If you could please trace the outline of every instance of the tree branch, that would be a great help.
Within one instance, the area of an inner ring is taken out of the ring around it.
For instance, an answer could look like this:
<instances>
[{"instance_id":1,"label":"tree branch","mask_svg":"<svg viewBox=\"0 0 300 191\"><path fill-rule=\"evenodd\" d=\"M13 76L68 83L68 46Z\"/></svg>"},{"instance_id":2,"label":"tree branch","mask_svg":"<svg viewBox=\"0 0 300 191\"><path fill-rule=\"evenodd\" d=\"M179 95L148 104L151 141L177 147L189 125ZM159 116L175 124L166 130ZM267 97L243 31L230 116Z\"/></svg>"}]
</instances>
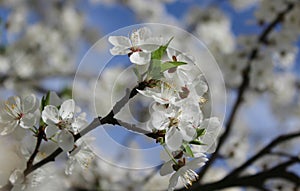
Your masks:
<instances>
[{"instance_id":1,"label":"tree branch","mask_svg":"<svg viewBox=\"0 0 300 191\"><path fill-rule=\"evenodd\" d=\"M43 138L45 138L45 133L43 127L40 127L36 136L37 136L37 140L35 148L32 154L27 162L27 166L26 168L28 169L32 167L34 160L37 155L39 151L40 146L42 142Z\"/></svg>"},{"instance_id":2,"label":"tree branch","mask_svg":"<svg viewBox=\"0 0 300 191\"><path fill-rule=\"evenodd\" d=\"M199 185L194 185L188 190L193 190L210 191L222 189L232 187L250 187L255 188L261 190L268 191L268 189L264 187L264 184L266 180L273 178L280 178L294 183L296 187L300 185L298 176L291 172L287 171L287 168L297 163L300 163L300 159L297 157L295 157L291 159L268 170L260 172L256 174L252 175L248 175L240 177L234 176L236 177L228 178L226 177L218 181L210 183ZM181 189L184 190L186 189Z\"/></svg>"},{"instance_id":3,"label":"tree branch","mask_svg":"<svg viewBox=\"0 0 300 191\"><path fill-rule=\"evenodd\" d=\"M128 102L128 101L136 95L137 95L138 91L136 90L143 90L149 85L148 83L143 81L139 83L136 87L134 87L131 91L127 90L125 96L114 105L112 110L104 117L103 118L99 117L95 118L94 119L87 127L74 136L75 142L83 136L87 134L89 132L101 125L108 124L117 125L121 125L119 121L115 118L114 117ZM32 172L50 162L55 161L56 157L64 151L60 148L58 148L52 153L44 159L33 165L33 161L35 157L38 152L38 150L41 140L37 139L39 140L37 144L34 152L30 158L33 158L27 163L27 167L24 171L24 175L25 177ZM12 187L11 183L9 183L0 189L2 191L6 191L11 189ZM125 122L121 122L122 124L126 124ZM147 132L145 131L145 133L149 133ZM148 135L151 136L151 134Z\"/></svg>"},{"instance_id":4,"label":"tree branch","mask_svg":"<svg viewBox=\"0 0 300 191\"><path fill-rule=\"evenodd\" d=\"M231 177L236 176L252 164L257 160L266 154L269 154L274 147L281 143L295 138L299 138L300 136L300 131L293 133L279 136L261 150L255 155L249 159L244 163L231 172L227 177Z\"/></svg>"},{"instance_id":5,"label":"tree branch","mask_svg":"<svg viewBox=\"0 0 300 191\"><path fill-rule=\"evenodd\" d=\"M202 179L207 171L217 158L219 155L220 150L222 146L227 139L228 136L231 132L232 126L235 120L237 112L240 106L243 101L244 94L246 91L248 87L250 82L250 78L249 76L251 68L251 63L257 56L259 52L259 47L255 47L249 54L247 67L243 70L242 77L243 75L243 80L241 84L238 89L237 98L233 106L233 108L230 114L227 122L225 125L225 130L221 137L220 138L215 152L211 155L210 159L207 163L201 170L199 174L199 182ZM278 14L276 18L265 28L259 36L258 39L258 43L262 43L262 44L266 43L267 39L268 36L273 29L283 20L284 16L292 10L294 6L291 2L285 10Z\"/></svg>"}]
</instances>

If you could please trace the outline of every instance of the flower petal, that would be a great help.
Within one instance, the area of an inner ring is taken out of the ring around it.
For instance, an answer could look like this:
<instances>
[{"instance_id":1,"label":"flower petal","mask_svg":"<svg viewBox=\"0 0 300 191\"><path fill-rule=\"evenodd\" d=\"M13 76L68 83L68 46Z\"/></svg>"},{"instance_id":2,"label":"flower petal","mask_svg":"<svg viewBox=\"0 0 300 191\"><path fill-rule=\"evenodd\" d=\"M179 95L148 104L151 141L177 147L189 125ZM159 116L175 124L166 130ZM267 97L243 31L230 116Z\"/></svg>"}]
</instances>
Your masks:
<instances>
[{"instance_id":1,"label":"flower petal","mask_svg":"<svg viewBox=\"0 0 300 191\"><path fill-rule=\"evenodd\" d=\"M214 152L214 151L216 147L216 140L218 136L221 126L219 119L216 117L211 117L213 118L206 119L202 122L200 128L205 128L206 130L206 131L205 135L200 137L200 141L204 143L205 145L202 146L207 150L206 152L210 153Z\"/></svg>"},{"instance_id":2,"label":"flower petal","mask_svg":"<svg viewBox=\"0 0 300 191\"><path fill-rule=\"evenodd\" d=\"M130 38L128 38L124 36L110 36L108 39L109 42L113 45L118 47L129 48L131 47L131 43L129 39Z\"/></svg>"},{"instance_id":3,"label":"flower petal","mask_svg":"<svg viewBox=\"0 0 300 191\"><path fill-rule=\"evenodd\" d=\"M190 142L188 141L192 141L195 138L197 133L195 128L192 127L189 123L181 122L179 125L180 131L182 135L184 140Z\"/></svg>"},{"instance_id":4,"label":"flower petal","mask_svg":"<svg viewBox=\"0 0 300 191\"><path fill-rule=\"evenodd\" d=\"M9 134L13 132L16 128L17 126L18 128L18 121L12 121L8 123L1 124L1 129L3 130L0 130L0 134L1 136Z\"/></svg>"},{"instance_id":5,"label":"flower petal","mask_svg":"<svg viewBox=\"0 0 300 191\"><path fill-rule=\"evenodd\" d=\"M176 186L178 182L178 177L179 179L180 174L181 173L177 172L173 174L170 178L169 182L168 191L173 191Z\"/></svg>"},{"instance_id":6,"label":"flower petal","mask_svg":"<svg viewBox=\"0 0 300 191\"><path fill-rule=\"evenodd\" d=\"M151 58L151 54L150 53L142 52L134 52L130 57L130 61L135 64L140 65L144 65L149 63Z\"/></svg>"},{"instance_id":7,"label":"flower petal","mask_svg":"<svg viewBox=\"0 0 300 191\"><path fill-rule=\"evenodd\" d=\"M47 138L53 137L59 130L57 126L53 125L48 125L45 129L45 131Z\"/></svg>"},{"instance_id":8,"label":"flower petal","mask_svg":"<svg viewBox=\"0 0 300 191\"><path fill-rule=\"evenodd\" d=\"M110 53L113 55L125 55L131 52L128 48L118 47L114 47L110 49Z\"/></svg>"},{"instance_id":9,"label":"flower petal","mask_svg":"<svg viewBox=\"0 0 300 191\"><path fill-rule=\"evenodd\" d=\"M83 127L87 125L87 121L83 119L79 118L78 117L75 121L75 122L72 123L72 130L75 132L79 132Z\"/></svg>"},{"instance_id":10,"label":"flower petal","mask_svg":"<svg viewBox=\"0 0 300 191\"><path fill-rule=\"evenodd\" d=\"M42 112L42 118L45 123L50 124L57 124L59 121L59 112L57 108L55 106L51 105L47 105Z\"/></svg>"},{"instance_id":11,"label":"flower petal","mask_svg":"<svg viewBox=\"0 0 300 191\"><path fill-rule=\"evenodd\" d=\"M34 94L32 94L26 97L22 100L22 111L25 113L33 112L37 110L39 105L39 104L38 100Z\"/></svg>"},{"instance_id":12,"label":"flower petal","mask_svg":"<svg viewBox=\"0 0 300 191\"><path fill-rule=\"evenodd\" d=\"M171 129L167 131L166 136L165 134L166 138L166 143L169 149L173 151L175 151L179 149L182 144L183 140L182 134L181 134L179 130L178 131L175 127L171 127Z\"/></svg>"},{"instance_id":13,"label":"flower petal","mask_svg":"<svg viewBox=\"0 0 300 191\"><path fill-rule=\"evenodd\" d=\"M64 101L59 111L59 115L60 115L62 119L69 119L74 117L75 107L75 101L73 99L69 99L69 100Z\"/></svg>"},{"instance_id":14,"label":"flower petal","mask_svg":"<svg viewBox=\"0 0 300 191\"><path fill-rule=\"evenodd\" d=\"M23 116L25 117L22 117L20 121L20 125L21 127L26 129L29 128L33 127L33 125L37 122L37 118L36 115L35 115L31 113L28 113Z\"/></svg>"},{"instance_id":15,"label":"flower petal","mask_svg":"<svg viewBox=\"0 0 300 191\"><path fill-rule=\"evenodd\" d=\"M167 162L163 164L163 165L160 170L160 175L163 176L167 175L173 172L174 172L174 170L172 166L174 164L173 161L171 161L171 160Z\"/></svg>"},{"instance_id":16,"label":"flower petal","mask_svg":"<svg viewBox=\"0 0 300 191\"><path fill-rule=\"evenodd\" d=\"M74 138L72 134L68 131L66 130L62 130L58 135L58 143L59 147L63 149L63 150L67 152L72 150L74 147Z\"/></svg>"},{"instance_id":17,"label":"flower petal","mask_svg":"<svg viewBox=\"0 0 300 191\"><path fill-rule=\"evenodd\" d=\"M205 162L209 161L208 160L207 158L203 156L204 157L199 157L194 159L186 164L186 166L190 167L188 168L195 170L193 169L197 169L205 165Z\"/></svg>"}]
</instances>

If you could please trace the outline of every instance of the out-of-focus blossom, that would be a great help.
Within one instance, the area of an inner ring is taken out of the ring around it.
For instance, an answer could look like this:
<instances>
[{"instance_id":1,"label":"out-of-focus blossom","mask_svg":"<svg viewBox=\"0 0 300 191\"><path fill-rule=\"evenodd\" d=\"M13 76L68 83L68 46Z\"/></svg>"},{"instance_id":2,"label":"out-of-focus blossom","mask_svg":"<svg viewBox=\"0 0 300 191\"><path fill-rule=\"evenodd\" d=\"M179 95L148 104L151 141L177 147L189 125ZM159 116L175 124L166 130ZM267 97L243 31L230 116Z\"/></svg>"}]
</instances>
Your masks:
<instances>
[{"instance_id":1,"label":"out-of-focus blossom","mask_svg":"<svg viewBox=\"0 0 300 191\"><path fill-rule=\"evenodd\" d=\"M8 98L8 100L2 103L1 102L0 119L0 123L4 126L2 130L1 131L1 135L5 135L10 133L14 131L16 127L21 127L26 129L31 128L36 124L37 120L37 116L35 112L37 111L39 105L38 100L35 96L35 95L32 94L24 98L22 98L15 96Z\"/></svg>"}]
</instances>

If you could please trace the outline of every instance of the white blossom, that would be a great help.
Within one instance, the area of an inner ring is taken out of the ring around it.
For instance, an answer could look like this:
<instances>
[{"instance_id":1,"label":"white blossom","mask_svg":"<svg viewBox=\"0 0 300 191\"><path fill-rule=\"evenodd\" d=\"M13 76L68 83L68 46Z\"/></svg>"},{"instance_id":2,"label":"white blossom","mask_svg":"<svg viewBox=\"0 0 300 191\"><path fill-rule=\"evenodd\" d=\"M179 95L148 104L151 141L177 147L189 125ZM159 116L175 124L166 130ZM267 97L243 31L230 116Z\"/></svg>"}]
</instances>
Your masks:
<instances>
[{"instance_id":1,"label":"white blossom","mask_svg":"<svg viewBox=\"0 0 300 191\"><path fill-rule=\"evenodd\" d=\"M7 101L1 103L0 118L0 123L4 126L1 131L1 135L5 135L10 133L14 131L16 127L21 127L25 129L31 128L35 125L37 121L37 117L36 113L35 113L39 105L38 100L33 94L24 98L16 97L18 96L9 97Z\"/></svg>"},{"instance_id":2,"label":"white blossom","mask_svg":"<svg viewBox=\"0 0 300 191\"><path fill-rule=\"evenodd\" d=\"M110 43L115 46L110 50L110 51L112 55L122 55L129 54L130 61L135 64L140 65L144 65L149 63L150 61L151 55L151 51L155 50L159 45L155 44L149 45L149 41L148 41L151 37L151 33L149 29L145 27L137 30L131 33L129 39L128 37L120 36L110 36L108 39Z\"/></svg>"},{"instance_id":3,"label":"white blossom","mask_svg":"<svg viewBox=\"0 0 300 191\"><path fill-rule=\"evenodd\" d=\"M85 119L81 116L75 116L75 104L74 100L70 99L65 101L64 101L59 109L58 110L56 106L51 105L47 105L42 112L42 118L44 122L48 125L45 130L46 135L50 138L56 135L57 135L58 145L63 149L66 151L69 151L73 149L74 145L74 138L73 134L77 134L79 131L86 123Z\"/></svg>"}]
</instances>

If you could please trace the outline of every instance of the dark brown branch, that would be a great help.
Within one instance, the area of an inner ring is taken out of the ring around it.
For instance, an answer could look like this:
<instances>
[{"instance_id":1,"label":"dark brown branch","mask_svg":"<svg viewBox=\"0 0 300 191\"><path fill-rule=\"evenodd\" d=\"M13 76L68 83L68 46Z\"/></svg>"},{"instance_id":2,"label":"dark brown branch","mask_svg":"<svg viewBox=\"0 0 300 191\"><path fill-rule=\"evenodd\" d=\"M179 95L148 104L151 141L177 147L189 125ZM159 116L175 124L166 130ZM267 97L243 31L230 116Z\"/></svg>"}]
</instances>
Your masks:
<instances>
[{"instance_id":1,"label":"dark brown branch","mask_svg":"<svg viewBox=\"0 0 300 191\"><path fill-rule=\"evenodd\" d=\"M120 125L119 121L113 117L126 105L126 104L129 100L130 99L134 97L138 92L137 90L142 90L146 88L148 83L144 82L140 82L137 86L130 91L126 91L126 95L120 100L116 103L110 113L108 114L104 117L103 118L99 117L95 118L87 127L80 132L78 134L74 135L75 141L76 141L83 136L97 127L104 124ZM32 166L31 166L24 171L24 175L26 176L35 170L41 167L49 162L54 161L57 156L63 152L62 148L58 148L51 154L47 157L41 161Z\"/></svg>"},{"instance_id":2,"label":"dark brown branch","mask_svg":"<svg viewBox=\"0 0 300 191\"><path fill-rule=\"evenodd\" d=\"M268 190L268 189L264 187L264 183L268 180L274 178L279 178L284 179L295 184L295 186L299 186L299 177L295 174L291 172L287 171L287 168L297 163L300 163L300 159L296 157L293 158L268 170L260 172L256 174L252 175L247 175L240 177L235 176L235 177L230 178L226 177L218 181L210 183L199 185L193 185L191 189L189 190L212 191L226 188L235 187L250 187L255 188L259 190Z\"/></svg>"},{"instance_id":3,"label":"dark brown branch","mask_svg":"<svg viewBox=\"0 0 300 191\"><path fill-rule=\"evenodd\" d=\"M216 150L212 155L207 163L201 170L199 174L199 178L200 182L201 180L207 171L217 158L219 155L220 150L222 146L231 132L232 127L236 117L238 109L243 101L244 94L249 86L250 80L249 76L251 68L251 63L258 55L259 51L259 47L258 47L253 48L253 49L250 54L249 54L247 67L244 69L242 74L243 80L241 84L238 89L237 98L233 106L233 108L230 114L227 122L225 125L225 130L221 137L220 137ZM289 4L287 8L283 11L277 15L273 22L272 22L262 31L261 35L259 35L258 39L258 43L265 43L267 40L268 35L269 35L274 28L282 21L285 15L293 9L294 5L295 4Z\"/></svg>"},{"instance_id":4,"label":"dark brown branch","mask_svg":"<svg viewBox=\"0 0 300 191\"><path fill-rule=\"evenodd\" d=\"M261 150L255 155L249 159L239 167L238 167L230 173L227 177L231 177L236 176L252 164L257 160L263 156L270 153L273 148L279 144L283 142L288 141L295 138L299 138L300 136L300 131L293 133L279 136L270 143L265 147Z\"/></svg>"},{"instance_id":5,"label":"dark brown branch","mask_svg":"<svg viewBox=\"0 0 300 191\"><path fill-rule=\"evenodd\" d=\"M75 141L76 141L83 136L97 127L104 124L119 125L121 125L119 121L118 120L114 118L115 114L116 114L128 103L129 99L133 98L138 92L137 90L142 90L146 88L148 84L146 83L148 82L140 82L137 86L130 91L126 90L126 95L114 105L113 109L111 110L109 114L102 118L100 117L95 118L87 127L80 132L74 136ZM33 158L31 163L31 159L27 164L27 168L24 171L24 175L26 176L32 172L50 162L55 161L56 157L64 151L60 148L58 148L46 158L33 165L33 161L38 151L39 145L37 144L36 148L33 154L30 158ZM4 186L1 190L2 191L6 191L12 189L12 185L9 183L8 184Z\"/></svg>"},{"instance_id":6,"label":"dark brown branch","mask_svg":"<svg viewBox=\"0 0 300 191\"><path fill-rule=\"evenodd\" d=\"M45 135L43 127L41 127L38 131L37 135L35 136L37 136L37 140L35 148L32 154L28 160L27 162L27 166L26 169L28 169L32 167L34 160L37 155L39 151L40 146L44 137L45 137Z\"/></svg>"}]
</instances>

